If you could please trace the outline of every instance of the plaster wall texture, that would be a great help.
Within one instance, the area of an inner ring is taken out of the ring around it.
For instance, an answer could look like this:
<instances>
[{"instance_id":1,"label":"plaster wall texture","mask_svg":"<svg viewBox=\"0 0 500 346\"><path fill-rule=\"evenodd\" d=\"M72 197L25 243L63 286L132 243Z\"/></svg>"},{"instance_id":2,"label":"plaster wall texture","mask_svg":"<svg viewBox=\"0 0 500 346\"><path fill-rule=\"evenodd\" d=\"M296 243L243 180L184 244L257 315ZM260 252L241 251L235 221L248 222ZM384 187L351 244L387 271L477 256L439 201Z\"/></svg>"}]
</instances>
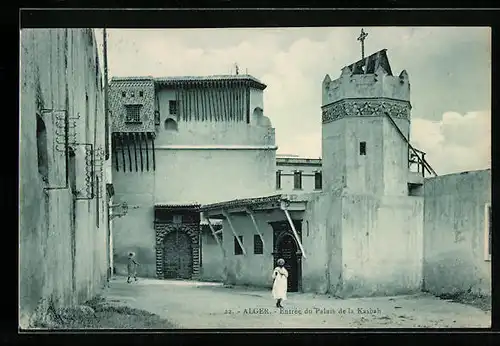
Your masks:
<instances>
[{"instance_id":1,"label":"plaster wall texture","mask_svg":"<svg viewBox=\"0 0 500 346\"><path fill-rule=\"evenodd\" d=\"M491 263L488 259L486 246L488 238L487 217L484 206L491 203L491 169L447 175L426 179L424 185L425 202L424 207L424 265L423 269L424 289L435 294L473 293L483 295L491 295Z\"/></svg>"},{"instance_id":2,"label":"plaster wall texture","mask_svg":"<svg viewBox=\"0 0 500 346\"><path fill-rule=\"evenodd\" d=\"M198 202L204 204L239 198L251 197L257 195L271 195L274 191L275 151L270 150L156 150L156 157L157 162L155 175L155 202L165 204Z\"/></svg>"},{"instance_id":3,"label":"plaster wall texture","mask_svg":"<svg viewBox=\"0 0 500 346\"><path fill-rule=\"evenodd\" d=\"M224 263L224 255L223 250L216 241L210 230L202 232L200 239L202 254L202 263L200 273L200 277L202 281L224 282L226 273ZM223 236L218 238L223 242Z\"/></svg>"},{"instance_id":4,"label":"plaster wall texture","mask_svg":"<svg viewBox=\"0 0 500 346\"><path fill-rule=\"evenodd\" d=\"M336 197L326 193L319 193L310 197L304 214L302 238L307 257L302 262L303 269L302 290L305 292L327 293L340 284L342 267L341 228L341 201L340 196Z\"/></svg>"},{"instance_id":5,"label":"plaster wall texture","mask_svg":"<svg viewBox=\"0 0 500 346\"><path fill-rule=\"evenodd\" d=\"M335 293L340 296L360 296L404 294L417 292L421 290L423 257L423 197L351 195L342 196L342 288Z\"/></svg>"},{"instance_id":6,"label":"plaster wall texture","mask_svg":"<svg viewBox=\"0 0 500 346\"><path fill-rule=\"evenodd\" d=\"M96 175L101 178L94 188L101 193L99 199L76 201L74 195L84 196L89 185L85 180L89 171L85 164L85 152L83 147L73 143L91 143L95 148L104 149L105 136L102 82L95 38L92 30L82 29L23 29L21 33L20 108L20 215L20 258L20 327L30 327L35 319L43 316L51 304L56 308L79 304L95 295L105 283L108 260L106 244L107 232L106 198L104 174L95 166ZM75 155L67 167L59 128L61 118L64 125L64 110L69 115L71 140ZM37 135L37 115L45 125L45 138ZM49 191L45 188L66 186L66 168L68 168L69 187ZM39 160L48 172L46 176L39 171ZM36 155L39 149L46 154L44 160Z\"/></svg>"},{"instance_id":7,"label":"plaster wall texture","mask_svg":"<svg viewBox=\"0 0 500 346\"><path fill-rule=\"evenodd\" d=\"M156 270L155 263L155 231L153 226L154 216L153 208L154 204L154 190L155 172L125 172L116 170L112 172L115 190L115 195L113 201L116 204L126 202L128 205L128 211L126 215L120 218L114 218L113 223L114 265L117 274L123 275L127 274L127 254L130 252L135 252L137 261L141 264L137 269L138 276L155 277Z\"/></svg>"}]
</instances>

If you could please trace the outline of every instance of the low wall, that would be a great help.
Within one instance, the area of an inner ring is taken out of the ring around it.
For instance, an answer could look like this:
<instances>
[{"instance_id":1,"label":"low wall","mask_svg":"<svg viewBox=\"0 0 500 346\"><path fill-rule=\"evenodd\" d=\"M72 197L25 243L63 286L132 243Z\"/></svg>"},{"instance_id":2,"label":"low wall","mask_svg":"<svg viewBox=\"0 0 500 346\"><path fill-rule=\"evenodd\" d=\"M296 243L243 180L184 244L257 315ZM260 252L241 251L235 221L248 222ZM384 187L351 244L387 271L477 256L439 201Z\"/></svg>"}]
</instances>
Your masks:
<instances>
[{"instance_id":1,"label":"low wall","mask_svg":"<svg viewBox=\"0 0 500 346\"><path fill-rule=\"evenodd\" d=\"M424 289L436 295L444 294L471 293L483 295L491 295L491 263L487 258L487 250L485 242L487 238L487 227L485 205L491 202L491 170L480 170L482 171L467 172L442 176L425 180L424 191L425 196L424 213Z\"/></svg>"}]
</instances>

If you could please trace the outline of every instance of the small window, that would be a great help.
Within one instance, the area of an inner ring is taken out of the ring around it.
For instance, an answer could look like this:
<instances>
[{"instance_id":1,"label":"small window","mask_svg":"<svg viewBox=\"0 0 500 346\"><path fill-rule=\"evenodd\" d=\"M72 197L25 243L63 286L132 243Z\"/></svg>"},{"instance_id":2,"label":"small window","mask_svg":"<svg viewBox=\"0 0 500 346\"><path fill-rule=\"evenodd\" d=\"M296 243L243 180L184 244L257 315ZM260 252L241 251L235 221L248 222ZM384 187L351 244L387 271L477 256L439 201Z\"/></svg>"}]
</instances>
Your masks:
<instances>
[{"instance_id":1,"label":"small window","mask_svg":"<svg viewBox=\"0 0 500 346\"><path fill-rule=\"evenodd\" d=\"M170 100L169 103L169 113L174 115L177 114L177 101L173 100Z\"/></svg>"},{"instance_id":2,"label":"small window","mask_svg":"<svg viewBox=\"0 0 500 346\"><path fill-rule=\"evenodd\" d=\"M183 215L173 215L173 223L176 224L181 224L183 219L182 216Z\"/></svg>"},{"instance_id":3,"label":"small window","mask_svg":"<svg viewBox=\"0 0 500 346\"><path fill-rule=\"evenodd\" d=\"M243 254L243 250L239 244L239 243L236 237L234 237L234 254L237 255L241 255ZM242 244L243 244L243 236L239 236L238 238L239 238Z\"/></svg>"},{"instance_id":4,"label":"small window","mask_svg":"<svg viewBox=\"0 0 500 346\"><path fill-rule=\"evenodd\" d=\"M281 189L281 172L279 169L276 173L276 188L277 190Z\"/></svg>"},{"instance_id":5,"label":"small window","mask_svg":"<svg viewBox=\"0 0 500 346\"><path fill-rule=\"evenodd\" d=\"M135 97L135 94L132 90L131 95L131 97Z\"/></svg>"},{"instance_id":6,"label":"small window","mask_svg":"<svg viewBox=\"0 0 500 346\"><path fill-rule=\"evenodd\" d=\"M485 207L485 260L489 261L491 260L492 246L492 221L491 204L486 204Z\"/></svg>"},{"instance_id":7,"label":"small window","mask_svg":"<svg viewBox=\"0 0 500 346\"><path fill-rule=\"evenodd\" d=\"M366 142L360 142L359 151L360 149L360 155L366 155Z\"/></svg>"},{"instance_id":8,"label":"small window","mask_svg":"<svg viewBox=\"0 0 500 346\"><path fill-rule=\"evenodd\" d=\"M155 111L155 125L160 125L160 113L159 111Z\"/></svg>"},{"instance_id":9,"label":"small window","mask_svg":"<svg viewBox=\"0 0 500 346\"><path fill-rule=\"evenodd\" d=\"M140 117L140 113L141 105L127 105L126 108L126 122L131 123L141 123Z\"/></svg>"},{"instance_id":10,"label":"small window","mask_svg":"<svg viewBox=\"0 0 500 346\"><path fill-rule=\"evenodd\" d=\"M254 235L254 254L263 254L263 243L261 237L260 239L260 235Z\"/></svg>"},{"instance_id":11,"label":"small window","mask_svg":"<svg viewBox=\"0 0 500 346\"><path fill-rule=\"evenodd\" d=\"M122 91L122 97L126 97L126 92L124 91Z\"/></svg>"},{"instance_id":12,"label":"small window","mask_svg":"<svg viewBox=\"0 0 500 346\"><path fill-rule=\"evenodd\" d=\"M302 189L302 173L301 171L298 171L294 172L294 189Z\"/></svg>"},{"instance_id":13,"label":"small window","mask_svg":"<svg viewBox=\"0 0 500 346\"><path fill-rule=\"evenodd\" d=\"M144 96L144 92L143 91L139 91L139 96L142 97Z\"/></svg>"},{"instance_id":14,"label":"small window","mask_svg":"<svg viewBox=\"0 0 500 346\"><path fill-rule=\"evenodd\" d=\"M317 190L321 190L322 188L322 173L320 172L315 172L315 189Z\"/></svg>"},{"instance_id":15,"label":"small window","mask_svg":"<svg viewBox=\"0 0 500 346\"><path fill-rule=\"evenodd\" d=\"M41 177L44 182L48 182L48 159L47 138L46 127L44 122L40 115L36 115L37 122L36 127L37 149L38 171Z\"/></svg>"}]
</instances>

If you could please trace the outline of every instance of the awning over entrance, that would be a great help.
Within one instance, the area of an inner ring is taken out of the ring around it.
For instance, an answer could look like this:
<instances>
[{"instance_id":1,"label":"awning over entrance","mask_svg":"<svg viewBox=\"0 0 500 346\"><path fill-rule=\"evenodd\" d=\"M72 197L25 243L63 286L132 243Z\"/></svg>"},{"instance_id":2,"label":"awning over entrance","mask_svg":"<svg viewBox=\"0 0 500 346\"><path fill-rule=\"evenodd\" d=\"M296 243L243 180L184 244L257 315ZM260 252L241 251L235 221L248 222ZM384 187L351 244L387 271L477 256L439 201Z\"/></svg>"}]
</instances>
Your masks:
<instances>
[{"instance_id":1,"label":"awning over entrance","mask_svg":"<svg viewBox=\"0 0 500 346\"><path fill-rule=\"evenodd\" d=\"M260 237L264 247L266 247L262 233L257 224L254 213L265 211L270 211L275 209L282 210L284 218L288 221L304 258L306 258L305 252L301 241L298 235L289 211L305 211L307 203L307 197L302 195L292 195L280 194L270 196L242 199L238 199L210 204L201 206L200 210L203 214L205 219L223 219L227 220L228 225L236 240L239 242L245 256L244 248L239 239L238 231L234 226L231 220L231 215L248 215L257 233Z\"/></svg>"}]
</instances>

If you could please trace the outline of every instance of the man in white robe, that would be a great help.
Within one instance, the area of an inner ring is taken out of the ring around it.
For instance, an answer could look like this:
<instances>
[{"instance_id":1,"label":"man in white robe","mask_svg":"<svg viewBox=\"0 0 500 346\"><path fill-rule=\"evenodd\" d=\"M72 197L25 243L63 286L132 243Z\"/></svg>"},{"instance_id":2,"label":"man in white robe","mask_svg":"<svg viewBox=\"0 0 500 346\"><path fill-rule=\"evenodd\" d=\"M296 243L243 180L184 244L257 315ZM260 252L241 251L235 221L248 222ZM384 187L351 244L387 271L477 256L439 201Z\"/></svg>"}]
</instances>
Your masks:
<instances>
[{"instance_id":1,"label":"man in white robe","mask_svg":"<svg viewBox=\"0 0 500 346\"><path fill-rule=\"evenodd\" d=\"M287 285L288 271L284 267L285 261L280 258L277 262L278 266L274 269L272 277L273 277L273 281L274 279L272 292L273 298L277 300L276 307L283 308L281 302L287 299Z\"/></svg>"}]
</instances>

